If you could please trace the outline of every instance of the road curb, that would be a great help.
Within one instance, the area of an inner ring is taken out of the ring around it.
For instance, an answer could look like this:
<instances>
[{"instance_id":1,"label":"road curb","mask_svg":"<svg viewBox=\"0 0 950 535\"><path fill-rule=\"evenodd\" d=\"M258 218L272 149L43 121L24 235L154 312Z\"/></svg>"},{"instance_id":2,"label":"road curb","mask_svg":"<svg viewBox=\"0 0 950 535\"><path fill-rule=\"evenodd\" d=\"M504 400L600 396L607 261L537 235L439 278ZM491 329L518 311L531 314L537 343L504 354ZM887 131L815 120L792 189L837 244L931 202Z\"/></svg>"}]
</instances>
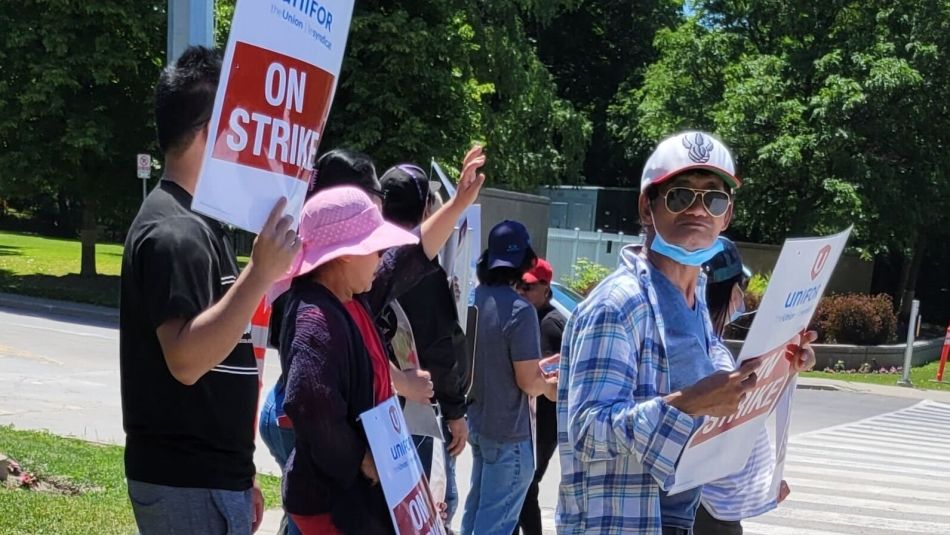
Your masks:
<instances>
[{"instance_id":1,"label":"road curb","mask_svg":"<svg viewBox=\"0 0 950 535\"><path fill-rule=\"evenodd\" d=\"M808 384L807 383L803 384L800 383L796 385L796 389L805 390L835 391L841 391L842 389L835 385L830 385Z\"/></svg>"},{"instance_id":2,"label":"road curb","mask_svg":"<svg viewBox=\"0 0 950 535\"><path fill-rule=\"evenodd\" d=\"M12 309L30 312L63 316L111 324L117 324L119 320L119 310L115 308L93 305L5 293L0 293L0 308Z\"/></svg>"}]
</instances>

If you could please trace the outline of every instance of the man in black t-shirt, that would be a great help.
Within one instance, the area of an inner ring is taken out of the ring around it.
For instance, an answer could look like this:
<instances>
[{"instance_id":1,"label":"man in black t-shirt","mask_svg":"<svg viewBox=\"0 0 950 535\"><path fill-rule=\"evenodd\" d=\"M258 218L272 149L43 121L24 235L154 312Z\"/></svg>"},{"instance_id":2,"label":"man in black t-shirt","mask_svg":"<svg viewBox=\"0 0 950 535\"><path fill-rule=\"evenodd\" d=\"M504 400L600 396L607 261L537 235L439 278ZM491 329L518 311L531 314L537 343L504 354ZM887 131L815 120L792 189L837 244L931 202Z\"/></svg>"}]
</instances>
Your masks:
<instances>
[{"instance_id":1,"label":"man in black t-shirt","mask_svg":"<svg viewBox=\"0 0 950 535\"><path fill-rule=\"evenodd\" d=\"M515 530L516 535L519 527L523 535L542 535L541 513L538 500L539 496L539 486L550 460L557 448L556 403L540 395L536 400L536 450L537 466L519 516L519 523ZM550 285L553 279L553 269L549 262L540 257L534 267L524 274L518 289L519 294L531 303L538 311L542 355L546 358L560 353L563 333L566 321L563 315L551 305L552 292Z\"/></svg>"},{"instance_id":2,"label":"man in black t-shirt","mask_svg":"<svg viewBox=\"0 0 950 535\"><path fill-rule=\"evenodd\" d=\"M241 273L222 224L190 210L200 168L221 66L219 55L206 48L192 47L171 67L164 70L157 83L155 111L159 145L164 154L165 177L146 199L128 232L123 257L120 305L120 366L123 419L126 436L125 465L131 503L142 535L173 533L252 533L262 520L263 501L254 481L254 423L258 395L257 368L248 328L252 314L271 283L286 271L300 247L290 217L281 217L285 201L278 202L256 241L248 267Z\"/></svg>"}]
</instances>

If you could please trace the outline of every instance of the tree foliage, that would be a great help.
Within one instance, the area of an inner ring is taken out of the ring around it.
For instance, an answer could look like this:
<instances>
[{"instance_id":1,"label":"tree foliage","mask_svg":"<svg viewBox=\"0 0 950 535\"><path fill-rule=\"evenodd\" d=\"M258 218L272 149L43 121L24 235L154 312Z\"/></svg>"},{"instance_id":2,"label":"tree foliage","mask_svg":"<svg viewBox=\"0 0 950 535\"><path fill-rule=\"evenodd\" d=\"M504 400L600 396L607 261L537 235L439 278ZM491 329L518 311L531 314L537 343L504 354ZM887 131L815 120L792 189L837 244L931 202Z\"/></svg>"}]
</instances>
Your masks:
<instances>
[{"instance_id":1,"label":"tree foliage","mask_svg":"<svg viewBox=\"0 0 950 535\"><path fill-rule=\"evenodd\" d=\"M0 196L7 198L26 197L60 215L62 225L74 228L80 211L88 228L99 222L125 224L137 208L136 195L142 185L134 176L134 155L152 146L151 92L164 55L165 17L164 2L105 0L51 3L35 0L25 0L0 4Z\"/></svg>"},{"instance_id":2,"label":"tree foliage","mask_svg":"<svg viewBox=\"0 0 950 535\"><path fill-rule=\"evenodd\" d=\"M607 110L622 84L638 87L643 84L645 68L656 60L656 50L653 43L656 32L661 28L674 25L680 18L682 1L676 0L579 0L555 13L549 22L529 25L530 33L537 41L540 58L552 73L560 96L568 100L589 119L592 127L590 144L584 159L583 174L587 184L612 185L635 184L640 173L640 159L648 155L636 153L633 158L624 158L625 149L607 129Z\"/></svg>"},{"instance_id":3,"label":"tree foliage","mask_svg":"<svg viewBox=\"0 0 950 535\"><path fill-rule=\"evenodd\" d=\"M323 146L348 146L368 152L384 167L405 160L426 162L432 156L452 166L473 141L484 142L491 161L486 169L490 184L524 190L532 189L539 184L577 179L590 132L589 122L567 101L557 96L555 84L525 32L525 20L542 20L558 9L558 2L527 2L487 3L468 0L420 0L399 2L371 1L357 3L338 89Z\"/></svg>"},{"instance_id":4,"label":"tree foliage","mask_svg":"<svg viewBox=\"0 0 950 535\"><path fill-rule=\"evenodd\" d=\"M944 94L950 65L950 3L946 0L850 1L704 0L696 2L696 13L676 27L659 31L656 42L660 58L647 68L644 85L628 85L611 109L611 131L635 154L639 143L651 143L686 126L708 129L722 136L735 151L745 186L738 191L736 228L741 238L774 243L788 236L830 232L855 224L853 244L868 255L891 251L911 252L923 235L946 232L950 219L946 199L950 192L948 142L950 119Z\"/></svg>"}]
</instances>

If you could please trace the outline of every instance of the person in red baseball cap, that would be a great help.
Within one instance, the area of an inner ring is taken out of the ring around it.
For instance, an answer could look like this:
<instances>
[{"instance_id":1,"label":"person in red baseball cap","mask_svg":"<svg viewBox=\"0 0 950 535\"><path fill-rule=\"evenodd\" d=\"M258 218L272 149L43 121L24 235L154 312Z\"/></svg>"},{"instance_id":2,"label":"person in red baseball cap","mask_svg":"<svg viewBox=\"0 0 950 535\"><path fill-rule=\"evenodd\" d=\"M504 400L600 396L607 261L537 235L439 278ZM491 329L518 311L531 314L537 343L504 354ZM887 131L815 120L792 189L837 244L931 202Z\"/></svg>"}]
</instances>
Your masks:
<instances>
[{"instance_id":1,"label":"person in red baseball cap","mask_svg":"<svg viewBox=\"0 0 950 535\"><path fill-rule=\"evenodd\" d=\"M543 396L535 398L536 420L536 469L520 512L518 526L521 530L522 535L542 535L541 511L539 505L539 486L557 446L556 403ZM537 309L540 328L540 343L542 355L545 359L556 360L560 350L566 318L551 305L552 294L551 285L554 273L551 264L544 259L539 258L533 267L523 274L521 281L517 285L518 293Z\"/></svg>"}]
</instances>

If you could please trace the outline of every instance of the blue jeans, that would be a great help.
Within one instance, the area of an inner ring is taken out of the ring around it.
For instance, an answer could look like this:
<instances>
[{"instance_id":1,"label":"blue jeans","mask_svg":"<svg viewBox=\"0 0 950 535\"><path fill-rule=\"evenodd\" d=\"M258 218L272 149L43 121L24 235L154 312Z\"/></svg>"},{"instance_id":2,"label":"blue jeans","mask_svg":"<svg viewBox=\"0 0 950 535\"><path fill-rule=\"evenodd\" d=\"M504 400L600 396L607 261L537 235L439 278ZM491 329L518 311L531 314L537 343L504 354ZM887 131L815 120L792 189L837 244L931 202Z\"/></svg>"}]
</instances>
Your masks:
<instances>
[{"instance_id":1,"label":"blue jeans","mask_svg":"<svg viewBox=\"0 0 950 535\"><path fill-rule=\"evenodd\" d=\"M462 535L510 535L517 525L520 511L535 470L531 438L523 441L510 443L496 441L472 431L469 436L474 461L472 473L471 490L466 500L461 529Z\"/></svg>"},{"instance_id":2,"label":"blue jeans","mask_svg":"<svg viewBox=\"0 0 950 535\"><path fill-rule=\"evenodd\" d=\"M295 446L295 432L291 429L280 428L277 424L277 410L275 398L275 390L273 387L269 392L261 411L259 422L259 430L261 437L271 454L283 471L290 454ZM285 515L287 520L287 535L301 535L300 531L288 515Z\"/></svg>"},{"instance_id":3,"label":"blue jeans","mask_svg":"<svg viewBox=\"0 0 950 535\"><path fill-rule=\"evenodd\" d=\"M252 505L251 490L235 491L212 489L174 487L128 480L128 493L140 535L182 535L198 533L212 535L246 535L251 533L252 523Z\"/></svg>"}]
</instances>

